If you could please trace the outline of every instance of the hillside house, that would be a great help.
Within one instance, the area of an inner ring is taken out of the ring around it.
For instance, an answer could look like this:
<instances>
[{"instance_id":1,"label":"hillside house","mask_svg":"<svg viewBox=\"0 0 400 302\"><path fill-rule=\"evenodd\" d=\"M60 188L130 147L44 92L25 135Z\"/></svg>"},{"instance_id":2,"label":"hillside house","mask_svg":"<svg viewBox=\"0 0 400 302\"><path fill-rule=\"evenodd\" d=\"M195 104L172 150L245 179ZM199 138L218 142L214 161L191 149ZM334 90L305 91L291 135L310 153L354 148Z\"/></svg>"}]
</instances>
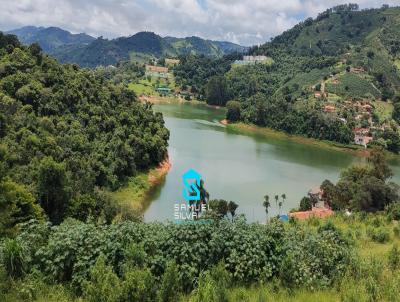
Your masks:
<instances>
[{"instance_id":1,"label":"hillside house","mask_svg":"<svg viewBox=\"0 0 400 302\"><path fill-rule=\"evenodd\" d=\"M159 87L155 90L159 93L163 95L167 95L171 93L171 89L167 87Z\"/></svg>"},{"instance_id":2,"label":"hillside house","mask_svg":"<svg viewBox=\"0 0 400 302\"><path fill-rule=\"evenodd\" d=\"M308 219L312 217L323 218L328 217L334 214L334 213L331 209L327 208L318 208L314 207L309 211L303 211L293 212L289 213L289 217L300 219Z\"/></svg>"},{"instance_id":3,"label":"hillside house","mask_svg":"<svg viewBox=\"0 0 400 302\"><path fill-rule=\"evenodd\" d=\"M358 74L366 72L364 71L366 70L362 67L351 67L350 70L350 72Z\"/></svg>"},{"instance_id":4,"label":"hillside house","mask_svg":"<svg viewBox=\"0 0 400 302\"><path fill-rule=\"evenodd\" d=\"M366 148L369 142L370 143L373 139L373 137L369 136L359 135L355 135L354 140L354 142L355 144L364 146Z\"/></svg>"},{"instance_id":5,"label":"hillside house","mask_svg":"<svg viewBox=\"0 0 400 302\"><path fill-rule=\"evenodd\" d=\"M145 68L146 68L146 72L151 72L164 73L168 73L168 68L166 67L151 65L146 65Z\"/></svg>"},{"instance_id":6,"label":"hillside house","mask_svg":"<svg viewBox=\"0 0 400 302\"><path fill-rule=\"evenodd\" d=\"M232 64L235 65L241 66L246 65L253 65L257 63L262 63L269 59L268 58L267 56L262 56L243 56L243 59L241 60L237 60Z\"/></svg>"},{"instance_id":7,"label":"hillside house","mask_svg":"<svg viewBox=\"0 0 400 302\"><path fill-rule=\"evenodd\" d=\"M325 105L323 109L324 112L329 113L335 112L335 108L336 109L334 105Z\"/></svg>"},{"instance_id":8,"label":"hillside house","mask_svg":"<svg viewBox=\"0 0 400 302\"><path fill-rule=\"evenodd\" d=\"M365 135L369 134L370 130L369 128L365 128L357 127L353 129L353 132L357 135Z\"/></svg>"},{"instance_id":9,"label":"hillside house","mask_svg":"<svg viewBox=\"0 0 400 302\"><path fill-rule=\"evenodd\" d=\"M322 201L323 191L320 187L316 187L310 190L309 189L308 195L311 200L313 204L317 204L321 202Z\"/></svg>"},{"instance_id":10,"label":"hillside house","mask_svg":"<svg viewBox=\"0 0 400 302\"><path fill-rule=\"evenodd\" d=\"M243 61L247 61L262 62L267 60L269 58L266 56L261 55L257 56L243 56Z\"/></svg>"},{"instance_id":11,"label":"hillside house","mask_svg":"<svg viewBox=\"0 0 400 302\"><path fill-rule=\"evenodd\" d=\"M169 65L174 66L179 64L180 62L180 60L178 59L165 59L166 66L167 65Z\"/></svg>"}]
</instances>

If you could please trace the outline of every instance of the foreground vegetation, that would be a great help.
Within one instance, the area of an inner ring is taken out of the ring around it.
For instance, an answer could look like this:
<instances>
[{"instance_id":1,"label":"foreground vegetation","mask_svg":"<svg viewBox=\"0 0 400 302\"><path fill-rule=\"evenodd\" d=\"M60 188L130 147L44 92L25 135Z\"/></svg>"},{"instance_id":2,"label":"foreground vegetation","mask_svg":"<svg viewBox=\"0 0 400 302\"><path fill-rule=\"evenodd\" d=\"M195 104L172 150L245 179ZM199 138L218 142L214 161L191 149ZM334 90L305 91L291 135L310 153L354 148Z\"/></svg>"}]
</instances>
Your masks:
<instances>
[{"instance_id":1,"label":"foreground vegetation","mask_svg":"<svg viewBox=\"0 0 400 302\"><path fill-rule=\"evenodd\" d=\"M143 223L138 216L128 216L112 223L90 216L83 222L70 217L63 220L62 224L53 224L49 221L31 220L8 226L7 236L0 239L0 299L7 301L185 301L276 301L320 301L397 301L397 292L400 288L400 208L398 186L388 181L392 174L382 151L374 150L365 165L351 167L344 171L336 185L325 180L322 184L324 199L338 212L324 221L313 217L306 221L291 219L285 223L276 218L270 219L267 224L248 224L244 216L235 214L238 204L220 199L211 201L202 181L199 189L202 203L209 203L211 210L203 219L188 224L157 223ZM132 186L140 186L140 179L136 179ZM264 202L267 216L269 203Z\"/></svg>"},{"instance_id":2,"label":"foreground vegetation","mask_svg":"<svg viewBox=\"0 0 400 302\"><path fill-rule=\"evenodd\" d=\"M325 221L314 218L304 222L292 221L285 223L274 221L267 225L248 225L240 217L233 222L226 220L210 224L182 225L149 224L128 222L107 226L68 220L56 227L31 221L23 226L21 234L14 240L5 240L1 246L1 284L0 297L5 301L216 301L398 301L397 293L400 287L400 226L391 212L379 214L354 214L350 217L338 214Z\"/></svg>"}]
</instances>

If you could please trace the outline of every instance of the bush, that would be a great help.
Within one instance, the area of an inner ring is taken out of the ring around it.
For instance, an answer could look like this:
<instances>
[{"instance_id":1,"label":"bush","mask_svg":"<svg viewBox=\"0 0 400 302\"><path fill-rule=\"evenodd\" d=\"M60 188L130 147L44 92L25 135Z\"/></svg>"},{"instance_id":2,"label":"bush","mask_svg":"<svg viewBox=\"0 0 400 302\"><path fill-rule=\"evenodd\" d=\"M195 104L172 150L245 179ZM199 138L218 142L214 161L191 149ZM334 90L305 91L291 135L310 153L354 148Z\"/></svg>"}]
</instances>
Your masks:
<instances>
[{"instance_id":1,"label":"bush","mask_svg":"<svg viewBox=\"0 0 400 302\"><path fill-rule=\"evenodd\" d=\"M236 101L228 101L226 105L227 109L226 119L232 122L235 122L240 120L241 116L241 106L240 102Z\"/></svg>"},{"instance_id":2,"label":"bush","mask_svg":"<svg viewBox=\"0 0 400 302\"><path fill-rule=\"evenodd\" d=\"M367 230L367 235L374 241L380 243L384 243L390 240L390 236L389 231L385 228L381 227L379 228L375 228L369 227Z\"/></svg>"},{"instance_id":3,"label":"bush","mask_svg":"<svg viewBox=\"0 0 400 302\"><path fill-rule=\"evenodd\" d=\"M201 274L199 278L198 288L195 290L194 301L198 302L203 301L220 302L224 302L228 301L227 294L227 290L231 283L231 279L229 273L226 271L224 262L220 262L217 266L213 267L210 271L206 271Z\"/></svg>"},{"instance_id":4,"label":"bush","mask_svg":"<svg viewBox=\"0 0 400 302\"><path fill-rule=\"evenodd\" d=\"M134 268L132 269L127 269L124 275L124 280L121 287L121 297L120 301L127 302L133 301L150 302L154 301L156 297L156 284L154 276L151 273L149 269L144 269Z\"/></svg>"},{"instance_id":5,"label":"bush","mask_svg":"<svg viewBox=\"0 0 400 302\"><path fill-rule=\"evenodd\" d=\"M83 295L88 302L119 302L120 297L121 293L121 285L120 281L118 277L113 271L111 266L106 265L104 256L100 256L97 260L94 266L90 269L89 280L83 282Z\"/></svg>"},{"instance_id":6,"label":"bush","mask_svg":"<svg viewBox=\"0 0 400 302\"><path fill-rule=\"evenodd\" d=\"M398 269L400 266L400 252L397 245L393 245L392 249L389 252L388 257L388 261L389 267L393 270Z\"/></svg>"},{"instance_id":7,"label":"bush","mask_svg":"<svg viewBox=\"0 0 400 302\"><path fill-rule=\"evenodd\" d=\"M328 224L320 227L317 233L306 232L302 229L292 230L285 245L285 255L282 260L280 267L280 276L284 284L289 287L307 286L313 288L324 287L329 285L336 279L342 276L350 259L350 255L347 242L341 233Z\"/></svg>"},{"instance_id":8,"label":"bush","mask_svg":"<svg viewBox=\"0 0 400 302\"><path fill-rule=\"evenodd\" d=\"M22 277L25 273L26 268L25 265L26 264L25 259L23 247L14 239L6 239L3 245L2 250L2 259L3 265L8 275L13 278L18 278Z\"/></svg>"},{"instance_id":9,"label":"bush","mask_svg":"<svg viewBox=\"0 0 400 302\"><path fill-rule=\"evenodd\" d=\"M397 224L397 226L394 226L393 229L394 235L398 238L400 238L400 228Z\"/></svg>"},{"instance_id":10,"label":"bush","mask_svg":"<svg viewBox=\"0 0 400 302\"><path fill-rule=\"evenodd\" d=\"M393 220L399 221L400 219L400 202L396 202L389 204L387 208L386 209L387 214L390 219Z\"/></svg>"},{"instance_id":11,"label":"bush","mask_svg":"<svg viewBox=\"0 0 400 302\"><path fill-rule=\"evenodd\" d=\"M123 253L124 255L124 265L128 267L137 267L142 268L145 266L146 260L146 256L147 256L142 245L139 245L135 243L131 243L125 248Z\"/></svg>"},{"instance_id":12,"label":"bush","mask_svg":"<svg viewBox=\"0 0 400 302\"><path fill-rule=\"evenodd\" d=\"M176 296L180 291L180 285L178 277L178 269L175 263L176 262L170 262L167 266L163 276L162 277L159 290L157 294L158 301L161 302L172 302L176 300Z\"/></svg>"},{"instance_id":13,"label":"bush","mask_svg":"<svg viewBox=\"0 0 400 302\"><path fill-rule=\"evenodd\" d=\"M312 202L310 198L308 197L303 197L300 202L299 210L302 211L308 211L312 209Z\"/></svg>"}]
</instances>

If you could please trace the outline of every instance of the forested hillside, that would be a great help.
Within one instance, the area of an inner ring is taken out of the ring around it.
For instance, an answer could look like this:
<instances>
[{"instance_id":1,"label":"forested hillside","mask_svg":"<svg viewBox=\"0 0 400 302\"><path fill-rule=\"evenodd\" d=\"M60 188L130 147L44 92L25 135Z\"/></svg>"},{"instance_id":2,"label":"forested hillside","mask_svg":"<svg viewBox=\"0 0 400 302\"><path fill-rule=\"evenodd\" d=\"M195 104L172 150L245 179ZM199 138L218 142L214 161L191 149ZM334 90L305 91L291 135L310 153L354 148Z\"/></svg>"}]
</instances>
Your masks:
<instances>
[{"instance_id":1,"label":"forested hillside","mask_svg":"<svg viewBox=\"0 0 400 302\"><path fill-rule=\"evenodd\" d=\"M96 39L85 34L72 34L62 29L55 27L44 28L31 26L21 28L7 32L16 35L25 44L29 45L35 42L39 43L43 50L56 58L62 63L75 63L83 67L95 67L101 65L105 66L110 65L116 65L121 61L126 61L130 59L137 61L143 61L165 57L175 57L179 55L190 54L203 55L216 58L221 57L226 54L237 52L241 53L248 50L248 48L229 42L216 41L206 40L195 36L184 38L166 37L164 38L152 32L140 32L128 37L121 37L111 40L100 37Z\"/></svg>"},{"instance_id":2,"label":"forested hillside","mask_svg":"<svg viewBox=\"0 0 400 302\"><path fill-rule=\"evenodd\" d=\"M33 43L38 43L44 51L50 53L56 49L60 47L66 46L73 47L83 46L88 44L92 42L95 38L86 34L82 33L78 34L73 34L67 31L57 27L46 27L48 28L31 26L26 26L21 28L9 31L8 34L12 34L16 35L23 44L29 45Z\"/></svg>"},{"instance_id":3,"label":"forested hillside","mask_svg":"<svg viewBox=\"0 0 400 302\"><path fill-rule=\"evenodd\" d=\"M81 69L75 65L61 65L54 59L44 54L36 43L28 47L22 46L15 36L0 34L0 173L1 218L0 227L0 234L12 231L16 224L34 218L40 219L46 216L54 223L59 223L67 216L84 220L89 216L96 218L101 216L107 221L111 221L116 213L116 205L111 203L103 193L105 189L115 189L127 178L162 161L166 157L169 132L165 127L161 113L153 113L150 107L139 103L133 93L122 86L113 85L107 80L91 71Z\"/></svg>"},{"instance_id":4,"label":"forested hillside","mask_svg":"<svg viewBox=\"0 0 400 302\"><path fill-rule=\"evenodd\" d=\"M193 57L182 58L180 65L175 68L176 81L181 87L192 91L210 104L225 105L229 100L239 101L240 108L233 103L235 110L240 110L235 116L237 120L286 131L292 134L297 134L349 144L355 137L354 129L367 129L365 135L373 138L373 142L395 152L400 150L399 128L400 94L400 8L383 6L379 9L359 10L356 4L338 6L320 14L314 19L310 18L304 21L259 47L254 47L249 51L250 55L264 55L269 59L260 64L236 65L234 56L208 62L209 69L205 71L203 67L205 58Z\"/></svg>"}]
</instances>

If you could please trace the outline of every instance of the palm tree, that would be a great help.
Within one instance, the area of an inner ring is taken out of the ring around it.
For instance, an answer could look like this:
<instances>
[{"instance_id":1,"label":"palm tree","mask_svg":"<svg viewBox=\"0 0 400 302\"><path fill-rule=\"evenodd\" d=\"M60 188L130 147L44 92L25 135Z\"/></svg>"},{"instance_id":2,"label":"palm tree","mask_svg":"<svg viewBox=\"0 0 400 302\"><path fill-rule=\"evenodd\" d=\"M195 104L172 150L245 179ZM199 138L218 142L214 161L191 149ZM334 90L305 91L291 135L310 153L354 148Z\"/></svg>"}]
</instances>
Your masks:
<instances>
[{"instance_id":1,"label":"palm tree","mask_svg":"<svg viewBox=\"0 0 400 302\"><path fill-rule=\"evenodd\" d=\"M275 195L275 202L277 206L277 204L279 199L279 195Z\"/></svg>"},{"instance_id":2,"label":"palm tree","mask_svg":"<svg viewBox=\"0 0 400 302\"><path fill-rule=\"evenodd\" d=\"M267 218L268 220L268 211L269 211L268 209L270 206L269 196L267 195L265 195L264 198L263 207L264 205L266 213Z\"/></svg>"},{"instance_id":3,"label":"palm tree","mask_svg":"<svg viewBox=\"0 0 400 302\"><path fill-rule=\"evenodd\" d=\"M235 202L231 201L228 204L228 210L230 213L232 218L232 222L235 216L237 214L235 213L237 208L238 208L238 206Z\"/></svg>"},{"instance_id":4,"label":"palm tree","mask_svg":"<svg viewBox=\"0 0 400 302\"><path fill-rule=\"evenodd\" d=\"M281 196L282 200L282 204L285 203L286 198L286 194L284 192Z\"/></svg>"},{"instance_id":5,"label":"palm tree","mask_svg":"<svg viewBox=\"0 0 400 302\"><path fill-rule=\"evenodd\" d=\"M280 201L279 202L278 204L279 208L279 215L281 215L281 211L282 203L284 202Z\"/></svg>"}]
</instances>

